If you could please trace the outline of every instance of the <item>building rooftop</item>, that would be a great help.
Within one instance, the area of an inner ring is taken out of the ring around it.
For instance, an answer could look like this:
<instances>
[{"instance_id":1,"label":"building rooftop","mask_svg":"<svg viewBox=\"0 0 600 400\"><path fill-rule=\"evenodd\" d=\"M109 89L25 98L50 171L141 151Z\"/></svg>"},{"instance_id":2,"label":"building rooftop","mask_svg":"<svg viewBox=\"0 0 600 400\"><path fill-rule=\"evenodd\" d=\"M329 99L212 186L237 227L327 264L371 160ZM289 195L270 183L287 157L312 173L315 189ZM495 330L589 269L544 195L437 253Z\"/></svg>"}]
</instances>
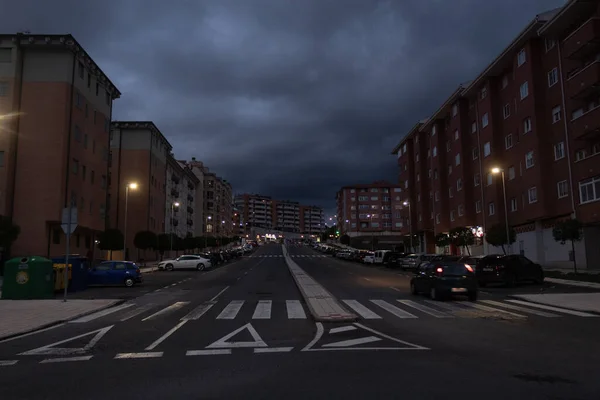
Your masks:
<instances>
[{"instance_id":1,"label":"building rooftop","mask_svg":"<svg viewBox=\"0 0 600 400\"><path fill-rule=\"evenodd\" d=\"M149 130L154 133L158 135L166 146L169 152L172 150L172 146L161 132L152 121L113 121L110 126L114 129L128 130L131 129L142 129Z\"/></svg>"}]
</instances>

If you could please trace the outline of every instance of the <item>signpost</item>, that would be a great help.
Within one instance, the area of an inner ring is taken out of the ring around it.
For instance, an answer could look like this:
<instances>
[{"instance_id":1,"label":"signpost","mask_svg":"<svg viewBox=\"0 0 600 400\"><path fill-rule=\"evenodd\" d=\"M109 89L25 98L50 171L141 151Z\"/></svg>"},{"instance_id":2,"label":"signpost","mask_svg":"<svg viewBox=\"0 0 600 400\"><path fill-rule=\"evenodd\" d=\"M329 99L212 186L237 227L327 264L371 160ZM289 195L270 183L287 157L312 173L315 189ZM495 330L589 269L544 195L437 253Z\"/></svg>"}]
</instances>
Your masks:
<instances>
[{"instance_id":1,"label":"signpost","mask_svg":"<svg viewBox=\"0 0 600 400\"><path fill-rule=\"evenodd\" d=\"M63 209L62 214L61 225L62 229L66 236L66 252L65 259L64 282L64 294L63 301L66 302L67 300L68 276L69 265L70 243L70 239L71 235L75 230L77 226L77 208L73 206L72 201L70 206Z\"/></svg>"}]
</instances>

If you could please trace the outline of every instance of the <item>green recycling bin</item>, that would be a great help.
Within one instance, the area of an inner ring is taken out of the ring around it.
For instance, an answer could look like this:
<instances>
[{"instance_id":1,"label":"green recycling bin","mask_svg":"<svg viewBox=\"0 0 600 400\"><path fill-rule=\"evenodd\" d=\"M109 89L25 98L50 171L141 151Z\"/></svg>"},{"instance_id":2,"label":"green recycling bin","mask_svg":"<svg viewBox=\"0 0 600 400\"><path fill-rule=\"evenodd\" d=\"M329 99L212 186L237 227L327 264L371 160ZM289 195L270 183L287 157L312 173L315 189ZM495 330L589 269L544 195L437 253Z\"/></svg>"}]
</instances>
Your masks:
<instances>
[{"instance_id":1,"label":"green recycling bin","mask_svg":"<svg viewBox=\"0 0 600 400\"><path fill-rule=\"evenodd\" d=\"M6 262L4 268L4 279L2 291L2 299L10 299L14 300L29 299L46 299L54 297L54 277L53 262L47 258L36 256L24 257L14 258Z\"/></svg>"}]
</instances>

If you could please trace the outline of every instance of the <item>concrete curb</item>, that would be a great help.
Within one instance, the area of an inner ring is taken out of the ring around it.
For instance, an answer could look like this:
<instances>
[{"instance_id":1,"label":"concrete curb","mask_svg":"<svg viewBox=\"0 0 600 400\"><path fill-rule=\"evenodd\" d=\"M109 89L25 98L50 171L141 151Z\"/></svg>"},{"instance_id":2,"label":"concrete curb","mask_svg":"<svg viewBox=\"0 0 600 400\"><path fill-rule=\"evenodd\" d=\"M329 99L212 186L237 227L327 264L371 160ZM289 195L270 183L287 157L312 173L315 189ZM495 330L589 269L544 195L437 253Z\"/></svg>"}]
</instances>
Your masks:
<instances>
[{"instance_id":1,"label":"concrete curb","mask_svg":"<svg viewBox=\"0 0 600 400\"><path fill-rule=\"evenodd\" d=\"M600 313L592 310L587 310L579 308L572 307L561 305L560 307L555 305L542 302L538 301L533 301L529 299L521 297L521 295L511 295L507 297L514 299L530 303L535 304L552 307L562 308L567 310L598 315L600 316Z\"/></svg>"},{"instance_id":2,"label":"concrete curb","mask_svg":"<svg viewBox=\"0 0 600 400\"><path fill-rule=\"evenodd\" d=\"M333 295L320 285L319 286L321 291L326 295L317 297L308 295L292 269L294 267L301 270L301 268L290 258L285 245L283 248L284 258L289 271L305 302L314 320L318 322L354 322L358 320L358 316L349 312L346 308L341 305ZM315 307L315 301L325 301L335 305L335 307L340 309L343 313L328 313L324 314L319 312ZM305 276L311 278L316 284L316 281L305 272L303 272Z\"/></svg>"},{"instance_id":3,"label":"concrete curb","mask_svg":"<svg viewBox=\"0 0 600 400\"><path fill-rule=\"evenodd\" d=\"M543 279L548 282L568 286L579 287L584 288L600 290L600 284L596 282L579 281L556 278L545 277L547 278Z\"/></svg>"},{"instance_id":4,"label":"concrete curb","mask_svg":"<svg viewBox=\"0 0 600 400\"><path fill-rule=\"evenodd\" d=\"M102 307L92 310L83 312L68 318L55 321L42 325L23 331L3 336L0 336L0 343L6 340L15 338L24 335L32 333L39 331L58 325L89 315L94 313L114 307L122 304L128 301L127 299L117 299L112 303Z\"/></svg>"}]
</instances>

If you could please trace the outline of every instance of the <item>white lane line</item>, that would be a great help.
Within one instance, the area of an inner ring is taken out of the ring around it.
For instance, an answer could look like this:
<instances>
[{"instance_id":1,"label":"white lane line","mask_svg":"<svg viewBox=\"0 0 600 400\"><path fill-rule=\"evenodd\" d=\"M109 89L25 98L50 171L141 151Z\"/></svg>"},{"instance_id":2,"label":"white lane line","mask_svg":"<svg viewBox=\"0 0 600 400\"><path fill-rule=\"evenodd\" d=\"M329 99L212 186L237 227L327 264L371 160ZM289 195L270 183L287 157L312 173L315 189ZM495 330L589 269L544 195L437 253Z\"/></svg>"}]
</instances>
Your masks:
<instances>
[{"instance_id":1,"label":"white lane line","mask_svg":"<svg viewBox=\"0 0 600 400\"><path fill-rule=\"evenodd\" d=\"M0 360L0 367L3 366L9 366L14 365L20 360Z\"/></svg>"},{"instance_id":2,"label":"white lane line","mask_svg":"<svg viewBox=\"0 0 600 400\"><path fill-rule=\"evenodd\" d=\"M136 359L155 358L159 358L163 356L163 352L139 352L137 353L120 353L115 356L114 359Z\"/></svg>"},{"instance_id":3,"label":"white lane line","mask_svg":"<svg viewBox=\"0 0 600 400\"><path fill-rule=\"evenodd\" d=\"M200 318L202 316L216 304L217 303L211 302L207 302L198 306L188 313L188 314L181 318L182 321L187 320L196 320Z\"/></svg>"},{"instance_id":4,"label":"white lane line","mask_svg":"<svg viewBox=\"0 0 600 400\"><path fill-rule=\"evenodd\" d=\"M255 348L254 351L255 354L266 353L274 353L289 352L294 348L292 347L274 347L272 348Z\"/></svg>"},{"instance_id":5,"label":"white lane line","mask_svg":"<svg viewBox=\"0 0 600 400\"><path fill-rule=\"evenodd\" d=\"M235 318L241 309L245 301L241 300L234 300L229 303L217 317L216 319L235 319Z\"/></svg>"},{"instance_id":6,"label":"white lane line","mask_svg":"<svg viewBox=\"0 0 600 400\"><path fill-rule=\"evenodd\" d=\"M32 332L17 336L8 338L6 339L0 340L0 344L11 341L24 338L30 336L45 332L51 330L61 327L68 324L68 322L67 322L56 325L52 326L51 326L47 328Z\"/></svg>"},{"instance_id":7,"label":"white lane line","mask_svg":"<svg viewBox=\"0 0 600 400\"><path fill-rule=\"evenodd\" d=\"M413 301L411 300L396 300L399 302L407 306L411 307L420 311L426 314L433 316L437 318L454 318L454 316L434 309Z\"/></svg>"},{"instance_id":8,"label":"white lane line","mask_svg":"<svg viewBox=\"0 0 600 400\"><path fill-rule=\"evenodd\" d=\"M344 332L349 331L356 330L357 328L353 326L345 326L343 327L331 328L329 331L330 334L332 334Z\"/></svg>"},{"instance_id":9,"label":"white lane line","mask_svg":"<svg viewBox=\"0 0 600 400\"><path fill-rule=\"evenodd\" d=\"M244 272L244 275L247 275L248 273L248 271Z\"/></svg>"},{"instance_id":10,"label":"white lane line","mask_svg":"<svg viewBox=\"0 0 600 400\"><path fill-rule=\"evenodd\" d=\"M227 290L230 286L227 286L223 289L215 296L209 301L213 302L216 301L217 298Z\"/></svg>"},{"instance_id":11,"label":"white lane line","mask_svg":"<svg viewBox=\"0 0 600 400\"><path fill-rule=\"evenodd\" d=\"M251 319L270 319L271 317L271 311L272 301L270 300L260 300L257 305L253 315Z\"/></svg>"},{"instance_id":12,"label":"white lane line","mask_svg":"<svg viewBox=\"0 0 600 400\"><path fill-rule=\"evenodd\" d=\"M459 304L461 304L468 307L475 308L480 310L489 312L494 313L500 313L510 315L514 317L521 318L527 318L527 316L525 315L515 313L500 309L490 307L479 304L467 302L463 302Z\"/></svg>"},{"instance_id":13,"label":"white lane line","mask_svg":"<svg viewBox=\"0 0 600 400\"><path fill-rule=\"evenodd\" d=\"M347 340L328 344L323 345L322 347L348 347L353 346L380 341L383 339L372 336L369 336L369 337L354 339Z\"/></svg>"},{"instance_id":14,"label":"white lane line","mask_svg":"<svg viewBox=\"0 0 600 400\"><path fill-rule=\"evenodd\" d=\"M40 364L50 363L71 362L82 361L86 361L90 360L93 356L89 355L91 356L79 356L73 357L55 358L45 359L41 361L40 360Z\"/></svg>"},{"instance_id":15,"label":"white lane line","mask_svg":"<svg viewBox=\"0 0 600 400\"><path fill-rule=\"evenodd\" d=\"M390 304L385 301L381 300L369 300L373 303L385 310L398 317L399 318L418 318L418 317L401 309Z\"/></svg>"},{"instance_id":16,"label":"white lane line","mask_svg":"<svg viewBox=\"0 0 600 400\"><path fill-rule=\"evenodd\" d=\"M144 305L133 310L132 310L124 315L120 321L123 322L128 320L149 310L155 306L155 304L154 303L151 303Z\"/></svg>"},{"instance_id":17,"label":"white lane line","mask_svg":"<svg viewBox=\"0 0 600 400\"><path fill-rule=\"evenodd\" d=\"M537 308L564 313L567 314L583 317L599 317L599 315L584 312L556 307L534 303L518 300L506 300L509 302L517 304L524 305L528 307L532 307Z\"/></svg>"},{"instance_id":18,"label":"white lane line","mask_svg":"<svg viewBox=\"0 0 600 400\"><path fill-rule=\"evenodd\" d=\"M167 314L171 313L189 304L189 302L177 302L143 319L142 320L142 321L146 321Z\"/></svg>"},{"instance_id":19,"label":"white lane line","mask_svg":"<svg viewBox=\"0 0 600 400\"><path fill-rule=\"evenodd\" d=\"M559 315L531 309L527 309L527 308L514 305L491 300L481 300L481 302L488 304L513 310L518 311L524 312L544 317L562 317Z\"/></svg>"},{"instance_id":20,"label":"white lane line","mask_svg":"<svg viewBox=\"0 0 600 400\"><path fill-rule=\"evenodd\" d=\"M367 319L381 319L382 317L372 311L357 301L355 300L342 300L342 301L360 315L362 318Z\"/></svg>"},{"instance_id":21,"label":"white lane line","mask_svg":"<svg viewBox=\"0 0 600 400\"><path fill-rule=\"evenodd\" d=\"M232 353L231 349L215 349L211 350L191 350L186 352L186 356L191 356L210 355L225 355L230 354Z\"/></svg>"},{"instance_id":22,"label":"white lane line","mask_svg":"<svg viewBox=\"0 0 600 400\"><path fill-rule=\"evenodd\" d=\"M98 312L70 321L70 323L84 323L116 312L130 307L134 305L132 302L127 304L123 304L119 306L102 310Z\"/></svg>"},{"instance_id":23,"label":"white lane line","mask_svg":"<svg viewBox=\"0 0 600 400\"><path fill-rule=\"evenodd\" d=\"M371 279L369 278L364 277L362 278L368 281L371 281Z\"/></svg>"},{"instance_id":24,"label":"white lane line","mask_svg":"<svg viewBox=\"0 0 600 400\"><path fill-rule=\"evenodd\" d=\"M401 292L401 290L395 287L389 287L389 288L398 292Z\"/></svg>"},{"instance_id":25,"label":"white lane line","mask_svg":"<svg viewBox=\"0 0 600 400\"><path fill-rule=\"evenodd\" d=\"M286 302L286 306L288 317L288 319L306 319L306 315L304 310L299 300L287 300Z\"/></svg>"},{"instance_id":26,"label":"white lane line","mask_svg":"<svg viewBox=\"0 0 600 400\"><path fill-rule=\"evenodd\" d=\"M150 345L144 349L148 351L152 350L162 343L164 341L170 336L183 326L188 322L188 320L184 320L182 321L181 321L175 326L163 335Z\"/></svg>"}]
</instances>

